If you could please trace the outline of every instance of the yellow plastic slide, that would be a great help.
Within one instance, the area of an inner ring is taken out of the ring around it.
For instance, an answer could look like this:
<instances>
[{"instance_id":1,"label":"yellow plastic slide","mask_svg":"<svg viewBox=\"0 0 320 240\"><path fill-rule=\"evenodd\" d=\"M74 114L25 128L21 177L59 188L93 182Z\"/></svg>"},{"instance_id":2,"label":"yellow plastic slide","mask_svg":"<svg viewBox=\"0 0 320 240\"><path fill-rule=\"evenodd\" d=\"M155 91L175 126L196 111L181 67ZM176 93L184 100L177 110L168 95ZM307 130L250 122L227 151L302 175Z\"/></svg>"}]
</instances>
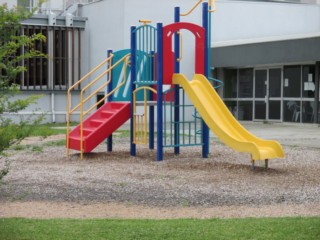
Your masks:
<instances>
[{"instance_id":1,"label":"yellow plastic slide","mask_svg":"<svg viewBox=\"0 0 320 240\"><path fill-rule=\"evenodd\" d=\"M251 154L252 160L264 160L284 157L284 153L280 144L276 141L260 139L249 132L235 119L226 106L215 90L209 82L206 77L200 74L195 74L193 80L189 82L183 74L174 74L173 83L181 85L199 113L208 126L220 140L233 149L240 152L246 152Z\"/></svg>"}]
</instances>

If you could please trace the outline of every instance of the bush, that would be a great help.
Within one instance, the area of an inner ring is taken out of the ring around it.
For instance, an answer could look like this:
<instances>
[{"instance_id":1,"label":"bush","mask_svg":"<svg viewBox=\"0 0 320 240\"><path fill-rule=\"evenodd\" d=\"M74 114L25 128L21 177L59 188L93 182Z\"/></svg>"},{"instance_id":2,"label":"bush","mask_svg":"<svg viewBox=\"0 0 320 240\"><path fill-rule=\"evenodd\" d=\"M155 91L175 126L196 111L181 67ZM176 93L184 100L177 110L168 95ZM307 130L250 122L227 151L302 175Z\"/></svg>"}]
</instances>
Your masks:
<instances>
[{"instance_id":1,"label":"bush","mask_svg":"<svg viewBox=\"0 0 320 240\"><path fill-rule=\"evenodd\" d=\"M19 35L21 27L20 22L34 14L20 8L8 9L6 4L0 5L0 6L0 27L1 31L0 40L0 159L2 163L0 170L0 180L8 173L10 164L3 152L10 147L10 146L19 142L26 137L32 132L32 128L41 122L42 116L38 117L32 116L25 119L21 118L17 121L15 121L9 116L15 114L22 110L26 109L29 105L36 102L40 96L30 96L23 99L16 99L12 98L19 93L20 89L19 85L13 84L21 72L26 71L26 68L20 64L25 59L37 57L46 57L44 54L34 49L35 42L40 41L45 41L45 37L41 34L36 34L32 36ZM24 48L24 55L20 51L23 46ZM43 4L41 0L39 4Z\"/></svg>"}]
</instances>

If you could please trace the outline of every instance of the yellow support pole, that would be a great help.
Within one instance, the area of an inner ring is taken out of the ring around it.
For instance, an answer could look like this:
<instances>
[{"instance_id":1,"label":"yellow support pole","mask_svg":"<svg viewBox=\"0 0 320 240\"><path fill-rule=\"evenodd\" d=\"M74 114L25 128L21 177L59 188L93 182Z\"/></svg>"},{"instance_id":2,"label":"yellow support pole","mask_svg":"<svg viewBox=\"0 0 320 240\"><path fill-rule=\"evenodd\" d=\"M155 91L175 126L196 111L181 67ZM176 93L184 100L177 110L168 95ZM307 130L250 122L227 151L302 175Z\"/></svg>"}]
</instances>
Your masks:
<instances>
[{"instance_id":1,"label":"yellow support pole","mask_svg":"<svg viewBox=\"0 0 320 240\"><path fill-rule=\"evenodd\" d=\"M216 11L216 5L215 0L208 0L209 6L209 10L207 11L211 12L211 13Z\"/></svg>"}]
</instances>

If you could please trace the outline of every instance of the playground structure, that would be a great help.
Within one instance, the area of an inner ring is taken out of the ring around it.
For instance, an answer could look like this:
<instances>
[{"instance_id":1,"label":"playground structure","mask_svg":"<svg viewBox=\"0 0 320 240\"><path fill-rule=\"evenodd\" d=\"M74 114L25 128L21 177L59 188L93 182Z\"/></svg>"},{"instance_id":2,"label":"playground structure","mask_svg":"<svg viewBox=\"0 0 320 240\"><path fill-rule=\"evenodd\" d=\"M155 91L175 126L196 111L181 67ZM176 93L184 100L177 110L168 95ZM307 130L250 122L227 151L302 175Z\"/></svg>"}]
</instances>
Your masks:
<instances>
[{"instance_id":1,"label":"playground structure","mask_svg":"<svg viewBox=\"0 0 320 240\"><path fill-rule=\"evenodd\" d=\"M83 159L83 153L90 152L98 145L107 138L107 150L112 152L112 133L130 119L130 154L135 157L137 144L149 144L150 150L155 148L155 109L157 118L156 124L157 128L156 147L158 161L163 160L164 148L173 148L175 154L180 154L180 147L197 146L202 146L202 157L208 157L209 151L209 127L221 141L237 151L250 153L253 166L256 160L264 160L268 167L268 159L284 157L283 149L278 142L259 139L244 129L229 111L209 81L210 61L209 53L211 30L211 14L215 9L215 4L210 0L206 2L199 0L189 12L181 15L179 6L175 8L175 22L165 26L159 22L156 27L150 25L150 20L141 20L142 25L138 27L131 27L131 48L114 52L108 50L108 57L101 63L68 89L67 148L67 155L69 155L69 149L79 150ZM182 31L187 31L193 34L195 41L195 63L193 80L189 82L180 71L180 64L183 60L182 51ZM109 66L86 86L82 87L80 94L80 103L72 107L71 100L72 91L76 89L94 73L105 65ZM202 1L202 26L187 22L180 21L180 17L190 14ZM85 105L100 91L106 89L107 94L94 105L85 109ZM70 132L70 115L74 113L80 110L80 124ZM85 91L100 81L99 87L87 97ZM187 103L186 94L192 103ZM99 104L104 104L99 109L95 110ZM192 112L192 116L186 116L187 112Z\"/></svg>"}]
</instances>

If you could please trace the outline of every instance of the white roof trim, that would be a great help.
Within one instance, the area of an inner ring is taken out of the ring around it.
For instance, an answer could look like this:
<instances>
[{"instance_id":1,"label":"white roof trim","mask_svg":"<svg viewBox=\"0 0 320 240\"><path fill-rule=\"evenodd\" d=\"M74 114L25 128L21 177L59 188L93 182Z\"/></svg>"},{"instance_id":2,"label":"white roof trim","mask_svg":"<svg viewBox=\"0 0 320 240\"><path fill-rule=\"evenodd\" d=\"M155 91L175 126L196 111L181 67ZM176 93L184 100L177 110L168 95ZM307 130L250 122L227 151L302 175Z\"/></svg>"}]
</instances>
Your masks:
<instances>
[{"instance_id":1,"label":"white roof trim","mask_svg":"<svg viewBox=\"0 0 320 240\"><path fill-rule=\"evenodd\" d=\"M223 47L233 46L249 44L262 43L269 42L284 41L289 40L304 39L309 38L320 37L320 32L316 32L318 33L313 33L299 34L293 35L275 36L260 38L248 39L244 39L225 41L215 42L211 42L211 46L212 48Z\"/></svg>"}]
</instances>

